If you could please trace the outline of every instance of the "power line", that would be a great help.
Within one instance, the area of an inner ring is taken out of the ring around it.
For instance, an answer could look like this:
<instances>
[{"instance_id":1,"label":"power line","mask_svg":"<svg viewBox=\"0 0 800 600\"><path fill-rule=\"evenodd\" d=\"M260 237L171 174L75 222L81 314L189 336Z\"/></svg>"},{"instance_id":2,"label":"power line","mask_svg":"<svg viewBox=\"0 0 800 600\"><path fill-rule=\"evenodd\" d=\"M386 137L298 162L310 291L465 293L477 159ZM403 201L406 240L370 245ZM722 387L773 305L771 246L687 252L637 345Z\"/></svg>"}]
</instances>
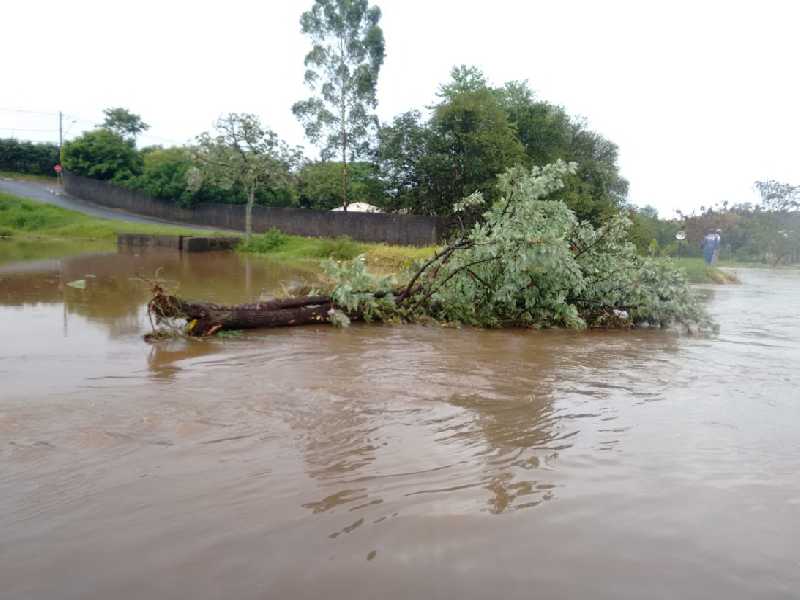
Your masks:
<instances>
[{"instance_id":1,"label":"power line","mask_svg":"<svg viewBox=\"0 0 800 600\"><path fill-rule=\"evenodd\" d=\"M52 116L59 114L56 112L47 112L30 110L24 109L4 108L0 108L0 111L7 112L11 112L32 114L47 115Z\"/></svg>"},{"instance_id":2,"label":"power line","mask_svg":"<svg viewBox=\"0 0 800 600\"><path fill-rule=\"evenodd\" d=\"M31 128L9 127L0 127L0 130L9 131L13 131L36 132L54 132L58 129L41 129Z\"/></svg>"},{"instance_id":3,"label":"power line","mask_svg":"<svg viewBox=\"0 0 800 600\"><path fill-rule=\"evenodd\" d=\"M54 112L49 112L15 108L0 108L0 112L10 112L59 117L60 114L67 123L66 131L62 131L62 137L65 138L70 134L75 125L82 126L88 126L88 128L95 128L100 126L97 121L83 118L77 115L58 111ZM145 131L139 135L139 140L150 140L154 142L178 146L183 146L186 142L182 142L172 139L159 136ZM50 129L15 127L0 127L0 131L5 131L31 133L49 133L58 134L59 128Z\"/></svg>"}]
</instances>

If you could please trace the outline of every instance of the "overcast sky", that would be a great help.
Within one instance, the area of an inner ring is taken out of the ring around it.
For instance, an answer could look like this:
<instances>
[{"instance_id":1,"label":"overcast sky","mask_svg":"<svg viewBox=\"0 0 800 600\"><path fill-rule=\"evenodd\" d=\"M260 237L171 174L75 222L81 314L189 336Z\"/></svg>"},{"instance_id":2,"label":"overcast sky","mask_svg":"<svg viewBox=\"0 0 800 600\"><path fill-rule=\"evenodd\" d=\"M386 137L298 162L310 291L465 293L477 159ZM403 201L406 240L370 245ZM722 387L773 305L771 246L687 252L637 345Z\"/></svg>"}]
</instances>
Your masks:
<instances>
[{"instance_id":1,"label":"overcast sky","mask_svg":"<svg viewBox=\"0 0 800 600\"><path fill-rule=\"evenodd\" d=\"M754 200L753 180L771 178L799 184L800 81L798 77L800 2L796 0L725 1L505 0L381 0L387 56L379 81L379 115L384 122L400 112L429 105L454 64L473 64L482 68L492 83L526 78L537 95L587 119L591 127L619 145L621 172L631 183L629 199L638 205L653 204L663 216L724 200L732 202ZM253 112L290 142L309 146L291 112L291 105L308 94L303 85L303 58L310 44L299 32L299 17L312 0L284 0L192 2L138 0L134 2L28 0L3 2L0 12L0 137L57 140L57 116L16 111L66 112L65 128L70 138L100 121L103 107L124 106L141 115L152 127L139 143L184 143L209 127L224 112Z\"/></svg>"}]
</instances>

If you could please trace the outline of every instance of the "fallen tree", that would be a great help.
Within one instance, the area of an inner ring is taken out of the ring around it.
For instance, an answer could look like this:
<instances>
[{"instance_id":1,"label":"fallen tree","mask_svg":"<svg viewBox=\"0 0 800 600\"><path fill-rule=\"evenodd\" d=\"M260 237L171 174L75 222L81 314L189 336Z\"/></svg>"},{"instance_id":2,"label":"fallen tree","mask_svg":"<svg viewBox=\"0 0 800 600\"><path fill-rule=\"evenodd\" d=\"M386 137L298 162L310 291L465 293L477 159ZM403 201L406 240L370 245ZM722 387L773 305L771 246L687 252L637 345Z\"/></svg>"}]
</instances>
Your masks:
<instances>
[{"instance_id":1,"label":"fallen tree","mask_svg":"<svg viewBox=\"0 0 800 600\"><path fill-rule=\"evenodd\" d=\"M164 292L162 288L158 287L148 306L148 311L160 321L168 319L183 319L187 321L186 332L194 336L209 336L221 330L232 330L300 325L327 322L333 306L330 296L309 296L230 306L221 305L213 303L187 301Z\"/></svg>"},{"instance_id":2,"label":"fallen tree","mask_svg":"<svg viewBox=\"0 0 800 600\"><path fill-rule=\"evenodd\" d=\"M323 266L331 284L327 293L232 306L189 301L168 294L157 285L148 308L157 321L185 319L189 335L208 336L220 330L300 325L314 323L348 324L350 320L411 322L429 320L483 327L630 327L679 323L689 326L708 327L712 325L681 271L670 262L640 257L627 238L628 219L622 213L598 229L586 222L580 222L563 202L546 199L563 185L563 178L575 171L575 165L560 161L542 168L510 170L498 179L502 198L486 210L473 226L462 226L452 241L399 279L372 275L361 257L346 263L329 261ZM473 212L484 203L480 194L474 194L455 205L457 213Z\"/></svg>"}]
</instances>

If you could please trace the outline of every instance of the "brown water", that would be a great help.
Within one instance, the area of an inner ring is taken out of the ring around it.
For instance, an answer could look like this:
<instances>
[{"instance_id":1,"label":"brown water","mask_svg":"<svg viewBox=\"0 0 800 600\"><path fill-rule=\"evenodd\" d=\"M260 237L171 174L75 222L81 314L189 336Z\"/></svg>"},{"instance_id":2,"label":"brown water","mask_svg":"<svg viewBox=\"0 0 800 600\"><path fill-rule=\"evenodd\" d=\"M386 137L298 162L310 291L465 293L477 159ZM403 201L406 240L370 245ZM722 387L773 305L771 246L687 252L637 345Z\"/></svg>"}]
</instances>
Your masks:
<instances>
[{"instance_id":1,"label":"brown water","mask_svg":"<svg viewBox=\"0 0 800 600\"><path fill-rule=\"evenodd\" d=\"M249 333L239 338L146 345L140 336L150 328L143 307L147 292L133 274L151 275L159 265L185 296L243 302L288 280L314 280L314 273L231 255L94 256L0 266L0 597L77 599L180 598L743 598L799 598L800 590L800 273L741 270L743 285L714 288L709 303L722 328L719 336L704 339L657 331L601 333L454 330L432 327L356 326L344 331L321 326ZM85 291L64 285L89 274Z\"/></svg>"}]
</instances>

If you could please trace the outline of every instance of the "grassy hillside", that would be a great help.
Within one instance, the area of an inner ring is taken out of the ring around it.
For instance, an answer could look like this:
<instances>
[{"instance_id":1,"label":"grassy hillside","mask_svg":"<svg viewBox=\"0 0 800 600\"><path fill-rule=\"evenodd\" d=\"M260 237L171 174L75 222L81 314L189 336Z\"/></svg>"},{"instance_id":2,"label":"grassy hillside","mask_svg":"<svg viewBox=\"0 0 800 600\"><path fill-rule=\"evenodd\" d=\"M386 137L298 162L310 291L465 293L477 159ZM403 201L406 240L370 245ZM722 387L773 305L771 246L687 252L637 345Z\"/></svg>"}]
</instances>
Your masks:
<instances>
[{"instance_id":1,"label":"grassy hillside","mask_svg":"<svg viewBox=\"0 0 800 600\"><path fill-rule=\"evenodd\" d=\"M213 235L213 232L185 227L166 225L143 224L99 218L54 206L36 202L0 192L0 236L17 239L62 240L106 240L113 243L119 233L169 234L177 235Z\"/></svg>"}]
</instances>

